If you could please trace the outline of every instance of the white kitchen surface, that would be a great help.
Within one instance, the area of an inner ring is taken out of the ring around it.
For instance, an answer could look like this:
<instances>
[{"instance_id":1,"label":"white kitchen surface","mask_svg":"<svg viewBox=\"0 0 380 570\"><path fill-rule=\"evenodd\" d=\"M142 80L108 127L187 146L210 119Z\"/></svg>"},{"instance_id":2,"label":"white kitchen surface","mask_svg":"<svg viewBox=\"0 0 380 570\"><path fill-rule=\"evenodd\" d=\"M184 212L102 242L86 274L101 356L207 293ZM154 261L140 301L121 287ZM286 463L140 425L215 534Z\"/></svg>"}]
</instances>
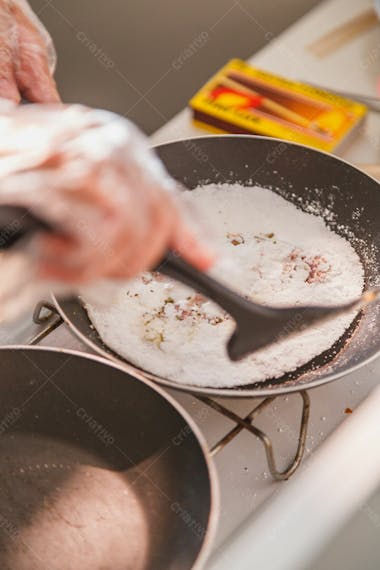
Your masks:
<instances>
[{"instance_id":1,"label":"white kitchen surface","mask_svg":"<svg viewBox=\"0 0 380 570\"><path fill-rule=\"evenodd\" d=\"M332 384L311 391L311 415L307 451L317 463L310 470L308 458L298 473L288 483L273 483L268 476L263 450L248 433L244 433L215 459L221 481L222 513L216 547L220 547L210 561L209 568L223 570L231 567L234 561L239 569L255 567L266 570L305 569L317 553L354 511L372 494L380 482L380 465L375 452L373 456L374 479L365 482L365 473L357 472L359 492L346 495L344 506L338 495L340 480L332 478L336 471L344 479L353 477L349 469L342 469L346 458L358 465L360 449L352 448L349 425L354 419L356 410L378 384L380 377L380 361L376 360L360 371ZM292 78L313 82L324 86L372 96L376 95L376 86L380 71L380 26L375 27L323 59L318 59L307 48L312 42L340 24L349 20L372 5L368 0L330 0L314 9L250 59L254 65ZM295 395L288 398L279 398L256 424L274 435L282 462L291 457L297 436L296 420L299 416L299 396ZM365 125L340 156L354 163L380 163L380 114L370 113ZM192 125L189 110L184 110L152 137L155 144L188 136L200 136L208 134ZM363 439L380 421L380 405L360 415L369 421L362 423ZM380 567L380 545L377 553L366 553L375 566L364 566L369 569ZM342 439L335 439L331 446L321 445L334 431L334 436L342 430ZM308 512L302 508L306 493L312 494L314 499ZM295 505L289 517L285 512L279 523L278 516L281 511L277 498L281 507ZM249 407L246 401L230 406L245 412ZM349 419L343 411L348 407L355 411ZM239 519L244 522L228 541ZM331 484L318 482L331 474ZM304 524L310 529L311 533L301 533ZM181 396L181 401L188 407L187 397ZM282 540L276 535L280 524ZM318 504L322 507L316 512L312 509ZM266 516L266 510L273 516L272 520ZM347 449L353 451L353 456L346 454ZM208 425L205 434L212 434ZM337 430L344 420L346 425Z\"/></svg>"},{"instance_id":2,"label":"white kitchen surface","mask_svg":"<svg viewBox=\"0 0 380 570\"><path fill-rule=\"evenodd\" d=\"M221 499L220 521L213 554L206 568L212 570L256 568L263 570L307 570L317 553L358 507L362 505L380 482L380 461L378 440L380 433L380 391L374 391L380 380L380 359L369 364L358 372L336 382L311 391L311 415L305 459L298 473L288 482L273 482L269 475L262 444L248 433L242 433L214 458L220 481ZM316 8L252 58L256 65L288 76L374 96L377 78L380 74L380 26L371 30L330 56L320 60L307 51L306 46L325 32L369 6L366 0L330 0ZM255 423L273 437L278 465L284 468L296 450L301 403L300 395L295 394L277 399ZM366 125L342 156L356 162L380 162L380 116L371 113ZM211 444L224 434L233 424L199 402L189 395L172 391L174 395L192 415ZM157 143L189 136L208 134L191 126L189 111L183 111L151 137ZM46 345L82 349L84 348L63 326L42 342ZM3 331L3 343L25 341L32 331L31 322L24 319L9 332ZM221 402L243 416L256 405L258 401L228 399ZM345 414L345 408L352 408L353 414ZM372 53L379 53L378 58L368 56ZM380 545L377 554L380 560Z\"/></svg>"}]
</instances>

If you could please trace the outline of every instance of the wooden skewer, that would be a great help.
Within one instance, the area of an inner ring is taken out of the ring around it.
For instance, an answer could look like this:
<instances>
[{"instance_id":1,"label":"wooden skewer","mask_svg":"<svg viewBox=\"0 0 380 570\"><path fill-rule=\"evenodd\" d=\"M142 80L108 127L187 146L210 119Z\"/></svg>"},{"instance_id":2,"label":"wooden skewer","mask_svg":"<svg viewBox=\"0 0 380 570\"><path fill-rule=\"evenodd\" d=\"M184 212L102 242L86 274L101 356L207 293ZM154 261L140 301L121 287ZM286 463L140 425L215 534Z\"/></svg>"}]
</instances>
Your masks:
<instances>
[{"instance_id":1,"label":"wooden skewer","mask_svg":"<svg viewBox=\"0 0 380 570\"><path fill-rule=\"evenodd\" d=\"M328 32L318 39L307 46L307 49L313 53L317 57L322 58L327 56L334 52L343 46L361 35L378 24L378 18L374 8L369 8L348 21Z\"/></svg>"},{"instance_id":2,"label":"wooden skewer","mask_svg":"<svg viewBox=\"0 0 380 570\"><path fill-rule=\"evenodd\" d=\"M305 128L315 128L309 120L295 112L288 109L282 105L266 97L262 96L257 92L250 88L234 80L227 77L223 78L220 82L220 84L226 87L251 95L261 97L261 104L260 106L276 114L282 118Z\"/></svg>"}]
</instances>

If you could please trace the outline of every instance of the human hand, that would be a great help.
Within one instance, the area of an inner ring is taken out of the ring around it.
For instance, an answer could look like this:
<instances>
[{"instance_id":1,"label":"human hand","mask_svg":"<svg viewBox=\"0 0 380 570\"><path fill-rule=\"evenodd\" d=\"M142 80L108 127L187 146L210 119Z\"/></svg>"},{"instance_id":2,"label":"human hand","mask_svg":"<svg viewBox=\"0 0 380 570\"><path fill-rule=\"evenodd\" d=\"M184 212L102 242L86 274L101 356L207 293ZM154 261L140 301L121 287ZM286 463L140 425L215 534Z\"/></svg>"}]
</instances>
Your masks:
<instances>
[{"instance_id":1,"label":"human hand","mask_svg":"<svg viewBox=\"0 0 380 570\"><path fill-rule=\"evenodd\" d=\"M56 60L53 43L48 33L30 7L26 0L0 0L0 97L11 100L18 103L22 97L31 102L47 103L61 101L52 75Z\"/></svg>"},{"instance_id":2,"label":"human hand","mask_svg":"<svg viewBox=\"0 0 380 570\"><path fill-rule=\"evenodd\" d=\"M206 270L214 259L205 246L201 245L183 221L174 182L149 147L145 138L129 121L110 113L78 106L35 106L13 107L7 114L0 118L0 204L11 204L29 208L34 214L60 229L56 234L41 236L35 241L34 252L41 277L76 284L89 283L101 278L128 278L155 266L168 248L175 250L199 269Z\"/></svg>"}]
</instances>

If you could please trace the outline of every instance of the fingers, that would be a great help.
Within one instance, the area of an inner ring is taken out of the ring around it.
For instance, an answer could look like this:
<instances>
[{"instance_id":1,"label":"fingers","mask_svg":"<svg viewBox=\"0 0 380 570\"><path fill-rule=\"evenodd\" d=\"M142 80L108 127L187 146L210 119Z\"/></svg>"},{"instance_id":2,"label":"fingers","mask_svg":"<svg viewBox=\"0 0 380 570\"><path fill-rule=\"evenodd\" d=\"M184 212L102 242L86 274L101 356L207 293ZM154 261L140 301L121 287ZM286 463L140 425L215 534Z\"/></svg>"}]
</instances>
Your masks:
<instances>
[{"instance_id":1,"label":"fingers","mask_svg":"<svg viewBox=\"0 0 380 570\"><path fill-rule=\"evenodd\" d=\"M39 268L39 274L43 279L56 280L67 282L72 282L76 276L77 272L78 271L65 267L62 261L72 256L75 249L75 244L66 237L52 234L42 235L38 241L38 246L43 253Z\"/></svg>"},{"instance_id":2,"label":"fingers","mask_svg":"<svg viewBox=\"0 0 380 570\"><path fill-rule=\"evenodd\" d=\"M40 68L26 64L21 75L17 75L17 82L23 97L28 101L34 103L56 103L61 101L55 82L50 75L48 70L44 70L42 65Z\"/></svg>"},{"instance_id":3,"label":"fingers","mask_svg":"<svg viewBox=\"0 0 380 570\"><path fill-rule=\"evenodd\" d=\"M20 96L13 67L14 47L12 44L12 37L11 30L7 30L1 29L8 23L1 20L0 25L0 97L10 100L17 103L20 101ZM10 21L7 25L11 26Z\"/></svg>"},{"instance_id":4,"label":"fingers","mask_svg":"<svg viewBox=\"0 0 380 570\"><path fill-rule=\"evenodd\" d=\"M46 103L55 103L61 101L55 82L50 73L48 65L48 61L46 53L37 49L30 45L25 44L19 47L21 50L18 69L16 71L16 79L18 87L24 98L31 102Z\"/></svg>"},{"instance_id":5,"label":"fingers","mask_svg":"<svg viewBox=\"0 0 380 570\"><path fill-rule=\"evenodd\" d=\"M146 210L136 207L133 215L127 221L124 216L125 212L120 212L120 228L112 240L108 241L105 227L98 229L98 237L96 241L88 239L87 234L81 237L77 245L61 237L49 236L43 244L43 258L40 268L42 277L71 283L84 284L102 278L127 279L135 276L143 271L153 269L161 260L168 248L173 249L189 262L202 271L207 270L214 261L214 256L208 248L198 242L191 231L181 224L177 209L170 198L164 193L158 193L154 198L150 197L149 208ZM145 222L143 232L139 226L142 221Z\"/></svg>"},{"instance_id":6,"label":"fingers","mask_svg":"<svg viewBox=\"0 0 380 570\"><path fill-rule=\"evenodd\" d=\"M15 76L14 76L12 67L2 63L0 71L0 98L8 99L16 103L20 103L21 97L18 88ZM2 50L0 47L0 58L2 58Z\"/></svg>"},{"instance_id":7,"label":"fingers","mask_svg":"<svg viewBox=\"0 0 380 570\"><path fill-rule=\"evenodd\" d=\"M215 256L211 250L204 244L200 243L191 231L191 230L181 223L178 223L173 236L172 237L170 244L171 249L179 254L187 261L202 271L205 271L211 267L215 260Z\"/></svg>"},{"instance_id":8,"label":"fingers","mask_svg":"<svg viewBox=\"0 0 380 570\"><path fill-rule=\"evenodd\" d=\"M60 99L55 82L50 72L49 67L47 48L39 32L25 14L18 6L14 6L13 13L17 23L18 37L18 49L17 58L14 62L15 77L19 90L25 98L31 102L50 103L59 102Z\"/></svg>"},{"instance_id":9,"label":"fingers","mask_svg":"<svg viewBox=\"0 0 380 570\"><path fill-rule=\"evenodd\" d=\"M50 234L40 236L40 243L42 248L44 252L44 257L48 260L52 261L53 259L56 263L60 263L59 257L68 255L72 253L75 249L76 244L69 238L65 236Z\"/></svg>"},{"instance_id":10,"label":"fingers","mask_svg":"<svg viewBox=\"0 0 380 570\"><path fill-rule=\"evenodd\" d=\"M39 275L42 279L46 279L52 281L58 281L63 283L83 285L92 281L93 278L75 268L71 268L59 265L55 262L50 262L46 261L41 263Z\"/></svg>"},{"instance_id":11,"label":"fingers","mask_svg":"<svg viewBox=\"0 0 380 570\"><path fill-rule=\"evenodd\" d=\"M167 249L171 248L200 270L205 271L211 266L216 258L209 248L199 242L190 230L182 224L178 211L169 196L160 192L152 199L150 220L144 237L133 244L131 240L121 240L118 249L114 251L114 263L106 275L116 278L131 277L139 273L156 267L163 257Z\"/></svg>"},{"instance_id":12,"label":"fingers","mask_svg":"<svg viewBox=\"0 0 380 570\"><path fill-rule=\"evenodd\" d=\"M133 248L129 242L121 242L119 251L120 255L119 260L115 258L115 262L108 272L108 276L116 278L130 277L142 272L153 269L156 267L163 257L165 252L168 248L173 229L175 225L176 213L171 200L164 194L160 194L151 205L151 211L149 217L148 224L143 235L137 244Z\"/></svg>"}]
</instances>

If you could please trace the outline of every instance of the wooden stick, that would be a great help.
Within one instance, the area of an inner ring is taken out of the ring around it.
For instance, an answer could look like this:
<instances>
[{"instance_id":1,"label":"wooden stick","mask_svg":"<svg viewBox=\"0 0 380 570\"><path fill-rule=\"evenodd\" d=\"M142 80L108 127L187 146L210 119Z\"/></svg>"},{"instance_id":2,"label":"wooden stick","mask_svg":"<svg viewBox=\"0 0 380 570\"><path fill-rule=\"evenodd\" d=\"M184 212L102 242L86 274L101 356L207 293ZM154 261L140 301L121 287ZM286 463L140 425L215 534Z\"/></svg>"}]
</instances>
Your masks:
<instances>
[{"instance_id":1,"label":"wooden stick","mask_svg":"<svg viewBox=\"0 0 380 570\"><path fill-rule=\"evenodd\" d=\"M278 115L282 118L305 128L313 128L313 126L309 120L297 113L288 109L284 106L266 97L262 96L254 90L234 80L227 77L220 79L220 84L243 93L255 96L261 97L261 106L266 109Z\"/></svg>"},{"instance_id":2,"label":"wooden stick","mask_svg":"<svg viewBox=\"0 0 380 570\"><path fill-rule=\"evenodd\" d=\"M318 39L307 46L307 49L313 53L317 58L324 58L337 50L341 47L358 37L379 23L377 15L373 8L369 8L350 20L346 22L325 34Z\"/></svg>"}]
</instances>

